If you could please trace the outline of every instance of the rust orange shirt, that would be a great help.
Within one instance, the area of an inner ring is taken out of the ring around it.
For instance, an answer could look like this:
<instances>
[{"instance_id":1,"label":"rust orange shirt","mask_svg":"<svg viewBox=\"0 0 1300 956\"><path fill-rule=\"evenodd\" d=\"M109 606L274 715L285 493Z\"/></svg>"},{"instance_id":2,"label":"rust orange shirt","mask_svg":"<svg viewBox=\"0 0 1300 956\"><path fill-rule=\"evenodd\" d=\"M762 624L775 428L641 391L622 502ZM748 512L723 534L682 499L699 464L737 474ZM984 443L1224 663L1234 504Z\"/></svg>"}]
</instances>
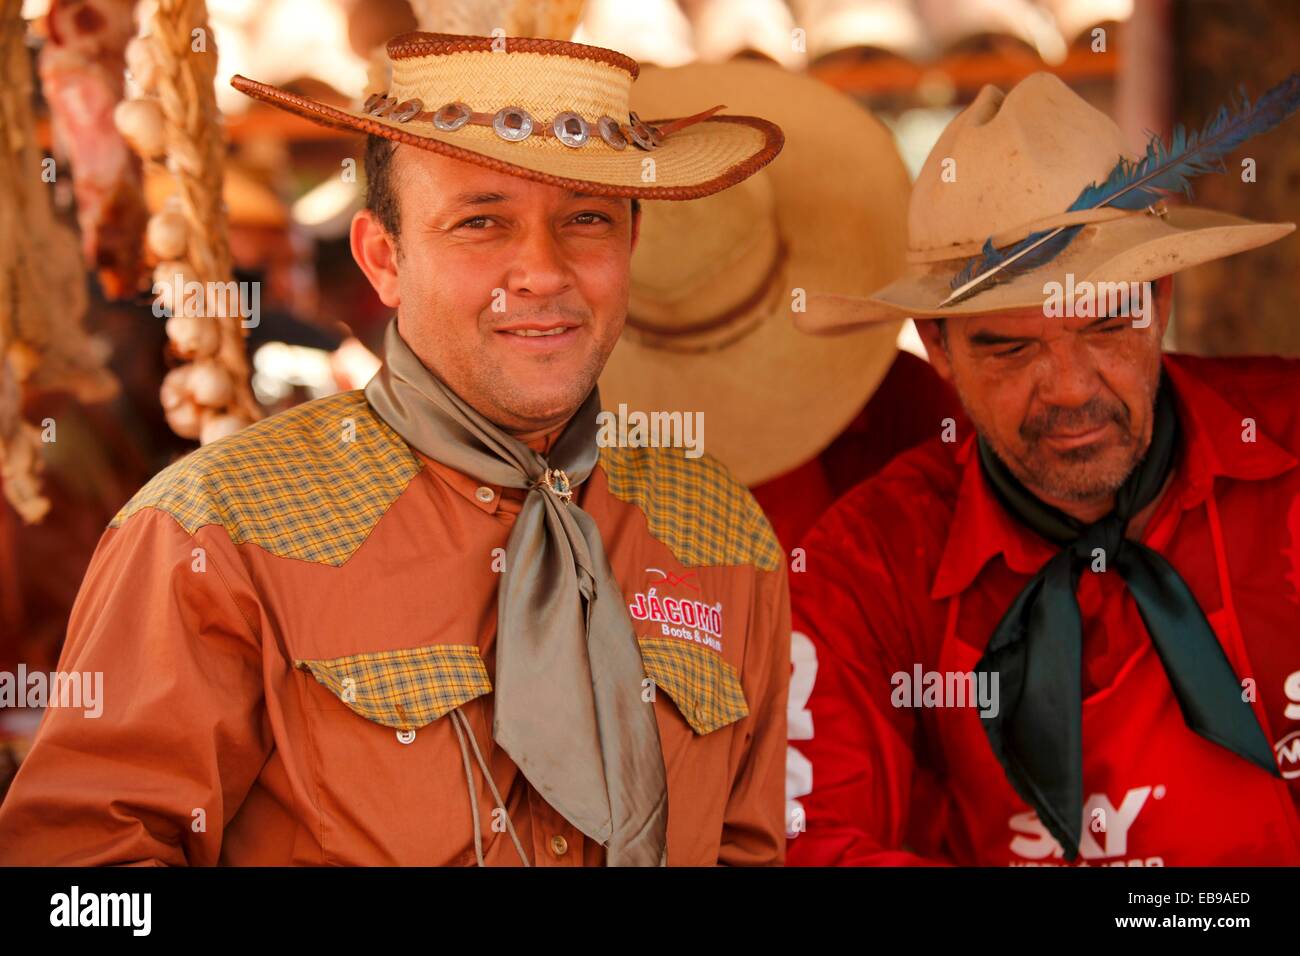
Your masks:
<instances>
[{"instance_id":1,"label":"rust orange shirt","mask_svg":"<svg viewBox=\"0 0 1300 956\"><path fill-rule=\"evenodd\" d=\"M74 608L59 670L103 673L102 714L96 718L69 707L51 707L0 811L0 864L471 865L475 862L470 786L477 797L487 864L519 865L519 856L503 825L507 813L532 864L600 865L605 853L544 802L491 737L497 578L523 492L484 485L415 452L374 414L361 392L347 392L291 409L191 454L159 474L124 507L102 537ZM750 495L710 458L688 459L680 449L607 449L575 499L597 524L633 620L648 680L642 695L655 711L668 776L668 860L669 865L780 864L784 854L783 795L790 623L784 560L769 525ZM474 759L466 760L448 713L460 706L505 804L503 815Z\"/></svg>"}]
</instances>

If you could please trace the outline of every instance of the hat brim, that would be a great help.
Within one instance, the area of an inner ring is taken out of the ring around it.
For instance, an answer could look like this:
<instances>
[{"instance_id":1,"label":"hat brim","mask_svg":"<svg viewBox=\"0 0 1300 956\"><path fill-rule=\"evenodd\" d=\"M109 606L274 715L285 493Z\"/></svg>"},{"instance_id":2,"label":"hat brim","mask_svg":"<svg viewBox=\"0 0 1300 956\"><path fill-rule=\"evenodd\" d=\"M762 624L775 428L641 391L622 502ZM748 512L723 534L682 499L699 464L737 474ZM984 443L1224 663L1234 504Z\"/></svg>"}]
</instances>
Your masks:
<instances>
[{"instance_id":1,"label":"hat brim","mask_svg":"<svg viewBox=\"0 0 1300 956\"><path fill-rule=\"evenodd\" d=\"M1044 285L1072 274L1077 282L1136 282L1153 280L1202 263L1232 255L1276 241L1294 231L1295 223L1262 223L1221 212L1195 207L1170 207L1166 216L1133 216L1086 226L1065 251L1048 265L989 288L946 309L938 306L951 292L951 281L964 264L964 259L912 266L898 279L868 297L830 293L809 293L807 311L796 316L796 323L805 333L831 334L863 325L906 318L923 319L1013 311L1042 306L1045 298Z\"/></svg>"},{"instance_id":2,"label":"hat brim","mask_svg":"<svg viewBox=\"0 0 1300 956\"><path fill-rule=\"evenodd\" d=\"M600 381L604 408L616 413L619 402L640 410L701 412L707 428L703 449L727 466L737 480L751 487L787 472L816 456L857 416L887 372L896 355L897 323L881 323L834 338L817 338L800 333L784 314L773 314L725 354L684 354L646 347L623 336L607 362Z\"/></svg>"},{"instance_id":3,"label":"hat brim","mask_svg":"<svg viewBox=\"0 0 1300 956\"><path fill-rule=\"evenodd\" d=\"M750 176L777 157L785 140L778 125L755 116L719 115L674 132L657 149L647 152L630 145L620 152L597 139L578 149L566 146L552 138L535 136L520 142L505 142L486 126L466 126L451 132L439 130L430 122L399 123L332 106L293 92L236 75L230 84L247 95L327 127L375 135L527 179L592 194L667 200L687 200L718 192ZM645 182L645 158L654 158L653 185Z\"/></svg>"},{"instance_id":4,"label":"hat brim","mask_svg":"<svg viewBox=\"0 0 1300 956\"><path fill-rule=\"evenodd\" d=\"M868 111L820 81L761 61L733 60L726 63L644 69L632 91L632 106L642 115L662 113L693 102L707 89L711 99L771 116L787 134L783 156L762 173L771 179L777 227L789 250L774 306L750 332L719 348L694 353L659 348L624 333L599 380L605 408L702 411L708 428L705 449L746 485L753 486L786 473L820 454L861 412L896 357L896 322L827 341L800 333L791 321L789 289L831 288L866 295L902 270L909 179L890 132ZM718 266L717 283L734 281L725 266Z\"/></svg>"}]
</instances>

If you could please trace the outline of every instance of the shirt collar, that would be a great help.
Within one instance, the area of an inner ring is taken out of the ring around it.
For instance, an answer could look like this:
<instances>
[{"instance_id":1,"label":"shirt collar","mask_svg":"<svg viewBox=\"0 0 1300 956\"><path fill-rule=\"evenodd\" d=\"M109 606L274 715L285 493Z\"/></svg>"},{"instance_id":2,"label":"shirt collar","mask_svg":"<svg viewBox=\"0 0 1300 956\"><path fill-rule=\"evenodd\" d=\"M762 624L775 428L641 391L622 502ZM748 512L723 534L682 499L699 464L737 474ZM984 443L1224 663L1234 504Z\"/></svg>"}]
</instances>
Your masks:
<instances>
[{"instance_id":1,"label":"shirt collar","mask_svg":"<svg viewBox=\"0 0 1300 956\"><path fill-rule=\"evenodd\" d=\"M444 481L450 488L475 507L489 514L494 514L501 509L503 500L507 511L519 512L519 504L526 496L526 489L516 488L506 488L499 485L484 483L471 476L458 471L422 453L412 446L411 450L431 472ZM526 445L543 455L547 454L563 430L563 426L547 434L527 441Z\"/></svg>"},{"instance_id":2,"label":"shirt collar","mask_svg":"<svg viewBox=\"0 0 1300 956\"><path fill-rule=\"evenodd\" d=\"M1256 427L1254 442L1242 441L1243 419L1251 417L1237 409L1188 368L1181 356L1165 355L1162 363L1174 391L1183 444L1173 483L1167 493L1179 495L1183 510L1199 505L1208 495L1217 476L1238 480L1260 480L1274 477L1296 466L1298 460ZM945 547L931 591L934 600L952 596L968 588L990 559L1002 553L1008 567L1019 574L1033 574L1059 550L1014 519L998 502L981 470L973 435L961 446L956 459L963 473Z\"/></svg>"},{"instance_id":3,"label":"shirt collar","mask_svg":"<svg viewBox=\"0 0 1300 956\"><path fill-rule=\"evenodd\" d=\"M1180 474L1186 484L1183 501L1184 507L1189 508L1201 503L1210 492L1215 478L1220 476L1238 480L1262 480L1276 477L1300 463L1297 459L1263 432L1258 425L1258 415L1235 406L1215 391L1211 384L1195 374L1183 356L1167 355L1164 359L1164 368L1174 388L1186 450L1180 465ZM1254 441L1243 441L1247 418L1255 421Z\"/></svg>"}]
</instances>

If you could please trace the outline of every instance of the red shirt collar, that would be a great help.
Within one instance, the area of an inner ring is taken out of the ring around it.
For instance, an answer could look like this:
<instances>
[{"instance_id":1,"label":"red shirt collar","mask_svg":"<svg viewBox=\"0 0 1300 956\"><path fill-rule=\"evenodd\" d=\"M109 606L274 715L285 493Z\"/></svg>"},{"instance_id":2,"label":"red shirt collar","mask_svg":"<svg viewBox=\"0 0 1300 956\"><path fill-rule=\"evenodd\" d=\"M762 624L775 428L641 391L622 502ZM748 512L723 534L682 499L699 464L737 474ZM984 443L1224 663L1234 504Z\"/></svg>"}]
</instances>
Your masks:
<instances>
[{"instance_id":1,"label":"red shirt collar","mask_svg":"<svg viewBox=\"0 0 1300 956\"><path fill-rule=\"evenodd\" d=\"M1243 419L1248 418L1184 366L1178 355L1164 355L1163 366L1174 391L1184 446L1172 483L1166 493L1179 495L1183 511L1204 502L1218 476L1238 480L1260 480L1274 477L1296 466L1298 460L1257 428L1255 442L1242 442ZM930 594L936 600L952 596L968 588L989 560L1001 553L1010 569L1020 574L1034 574L1059 550L1014 519L999 503L982 474L973 435L959 449L956 460L964 469L945 548Z\"/></svg>"}]
</instances>

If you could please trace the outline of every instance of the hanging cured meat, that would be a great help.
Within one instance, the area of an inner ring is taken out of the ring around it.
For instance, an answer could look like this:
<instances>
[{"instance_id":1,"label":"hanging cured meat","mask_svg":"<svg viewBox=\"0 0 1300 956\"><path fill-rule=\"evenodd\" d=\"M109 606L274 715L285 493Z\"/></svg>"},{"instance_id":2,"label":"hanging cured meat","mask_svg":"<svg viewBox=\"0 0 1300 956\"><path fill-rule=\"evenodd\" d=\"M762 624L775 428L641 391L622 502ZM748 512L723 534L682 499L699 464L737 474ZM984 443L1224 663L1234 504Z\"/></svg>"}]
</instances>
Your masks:
<instances>
[{"instance_id":1,"label":"hanging cured meat","mask_svg":"<svg viewBox=\"0 0 1300 956\"><path fill-rule=\"evenodd\" d=\"M48 35L38 60L42 86L50 111L56 154L66 157L71 168L83 256L88 267L96 271L104 294L113 299L132 297L139 289L143 273L140 252L140 237L147 215L142 198L140 164L114 127L113 114L124 93L125 49L134 30L131 0L53 0L44 26Z\"/></svg>"}]
</instances>

